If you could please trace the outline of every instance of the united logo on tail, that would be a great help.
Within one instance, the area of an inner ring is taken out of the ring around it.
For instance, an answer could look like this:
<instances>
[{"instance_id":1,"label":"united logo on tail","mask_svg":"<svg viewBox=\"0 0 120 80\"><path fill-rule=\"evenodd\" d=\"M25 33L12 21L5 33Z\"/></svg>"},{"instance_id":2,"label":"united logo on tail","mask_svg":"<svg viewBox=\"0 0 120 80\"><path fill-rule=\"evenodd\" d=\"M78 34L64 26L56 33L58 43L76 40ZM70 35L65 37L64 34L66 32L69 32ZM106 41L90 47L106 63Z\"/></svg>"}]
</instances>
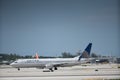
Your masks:
<instances>
[{"instance_id":1,"label":"united logo on tail","mask_svg":"<svg viewBox=\"0 0 120 80\"><path fill-rule=\"evenodd\" d=\"M79 61L78 59L79 62L81 58L89 58L90 56L91 49L92 45L92 43L89 43L88 45L83 52L79 57Z\"/></svg>"}]
</instances>

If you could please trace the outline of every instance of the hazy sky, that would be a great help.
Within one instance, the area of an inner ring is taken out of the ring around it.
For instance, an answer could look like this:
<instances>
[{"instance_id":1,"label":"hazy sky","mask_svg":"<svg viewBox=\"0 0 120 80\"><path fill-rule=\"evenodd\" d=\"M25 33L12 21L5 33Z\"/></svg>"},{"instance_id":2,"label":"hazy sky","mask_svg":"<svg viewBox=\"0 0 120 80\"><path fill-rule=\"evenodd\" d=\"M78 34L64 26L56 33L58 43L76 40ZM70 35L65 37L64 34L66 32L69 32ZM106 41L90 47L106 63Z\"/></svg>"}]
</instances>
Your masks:
<instances>
[{"instance_id":1,"label":"hazy sky","mask_svg":"<svg viewBox=\"0 0 120 80\"><path fill-rule=\"evenodd\" d=\"M79 50L83 51L86 46L87 46L89 42L93 42L92 52L94 52L98 54L105 55L119 56L120 50L120 34L119 15L119 11L118 0L0 0L0 53L16 53L22 55L34 55L37 51L39 55L48 56L57 56L61 55L62 52L69 52L73 54L75 54Z\"/></svg>"}]
</instances>

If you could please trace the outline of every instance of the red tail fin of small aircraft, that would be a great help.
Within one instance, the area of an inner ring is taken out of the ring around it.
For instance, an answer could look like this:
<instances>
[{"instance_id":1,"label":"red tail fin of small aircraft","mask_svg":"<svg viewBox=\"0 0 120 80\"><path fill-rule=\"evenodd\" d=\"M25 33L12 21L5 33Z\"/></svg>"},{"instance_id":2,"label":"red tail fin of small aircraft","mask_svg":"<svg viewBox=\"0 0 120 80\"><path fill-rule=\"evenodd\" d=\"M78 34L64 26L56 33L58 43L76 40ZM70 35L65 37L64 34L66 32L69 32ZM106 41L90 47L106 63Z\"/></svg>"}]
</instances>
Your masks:
<instances>
[{"instance_id":1,"label":"red tail fin of small aircraft","mask_svg":"<svg viewBox=\"0 0 120 80\"><path fill-rule=\"evenodd\" d=\"M39 59L39 57L37 53L36 52L35 59Z\"/></svg>"}]
</instances>

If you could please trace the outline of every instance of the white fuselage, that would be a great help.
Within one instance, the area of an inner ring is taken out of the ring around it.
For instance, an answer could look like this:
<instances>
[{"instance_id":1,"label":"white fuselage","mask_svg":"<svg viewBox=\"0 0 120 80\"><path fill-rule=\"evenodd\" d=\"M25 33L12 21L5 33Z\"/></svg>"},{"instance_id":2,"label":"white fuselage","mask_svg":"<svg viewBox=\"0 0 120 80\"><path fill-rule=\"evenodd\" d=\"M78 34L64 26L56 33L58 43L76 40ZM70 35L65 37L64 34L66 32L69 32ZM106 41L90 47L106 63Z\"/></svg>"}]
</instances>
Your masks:
<instances>
[{"instance_id":1,"label":"white fuselage","mask_svg":"<svg viewBox=\"0 0 120 80\"><path fill-rule=\"evenodd\" d=\"M78 59L74 58L52 58L48 59L19 59L14 62L11 64L13 67L20 68L33 67L41 68L45 68L47 66L51 66L49 65L53 66L51 65L58 67L64 67L78 65L78 64L86 62L88 60L82 59L80 60L82 61L78 61Z\"/></svg>"}]
</instances>

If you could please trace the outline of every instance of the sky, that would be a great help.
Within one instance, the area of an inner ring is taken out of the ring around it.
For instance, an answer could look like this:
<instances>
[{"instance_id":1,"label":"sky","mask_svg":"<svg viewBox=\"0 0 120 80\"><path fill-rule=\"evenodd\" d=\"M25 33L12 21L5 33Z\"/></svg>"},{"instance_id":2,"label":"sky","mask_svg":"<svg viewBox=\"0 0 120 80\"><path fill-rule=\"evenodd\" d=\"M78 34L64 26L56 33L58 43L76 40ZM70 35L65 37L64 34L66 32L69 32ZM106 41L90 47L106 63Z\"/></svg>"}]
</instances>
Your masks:
<instances>
[{"instance_id":1,"label":"sky","mask_svg":"<svg viewBox=\"0 0 120 80\"><path fill-rule=\"evenodd\" d=\"M119 47L120 49L120 34L119 15L119 11L120 11L119 7L118 0L0 0L0 53L15 53L21 55L33 55L37 52L39 55L44 56L60 56L62 52L69 52L72 54L76 54L76 52L80 51L82 52L89 43L93 44L91 52L93 52L97 54L108 56L120 56Z\"/></svg>"}]
</instances>

